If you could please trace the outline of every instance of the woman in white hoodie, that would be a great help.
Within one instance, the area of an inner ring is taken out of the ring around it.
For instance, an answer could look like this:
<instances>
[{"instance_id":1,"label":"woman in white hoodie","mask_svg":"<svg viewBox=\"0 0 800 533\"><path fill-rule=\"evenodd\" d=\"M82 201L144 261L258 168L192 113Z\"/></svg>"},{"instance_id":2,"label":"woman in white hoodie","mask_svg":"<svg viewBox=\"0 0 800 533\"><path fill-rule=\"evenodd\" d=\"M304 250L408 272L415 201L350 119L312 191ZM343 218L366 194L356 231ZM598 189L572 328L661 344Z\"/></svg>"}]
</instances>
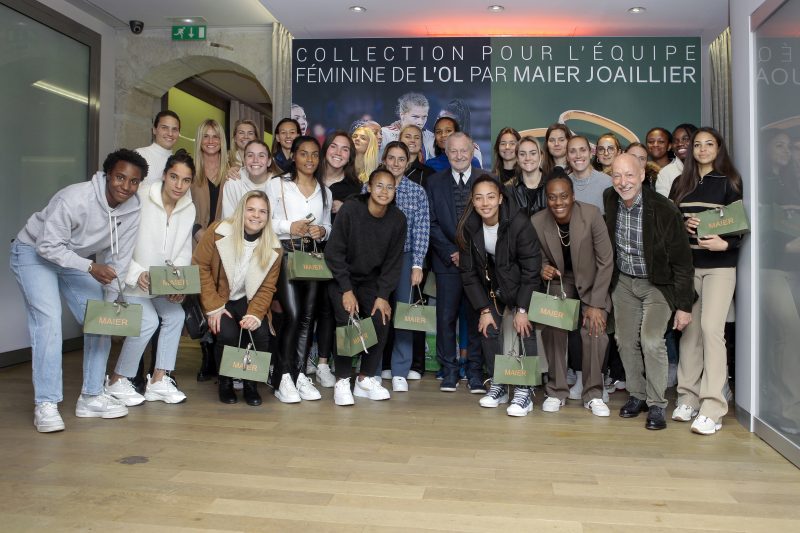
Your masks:
<instances>
[{"instance_id":1,"label":"woman in white hoodie","mask_svg":"<svg viewBox=\"0 0 800 533\"><path fill-rule=\"evenodd\" d=\"M166 403L179 403L185 400L185 394L178 390L169 372L174 370L179 341L184 322L185 314L181 305L184 295L149 296L150 281L149 270L150 266L164 266L169 262L175 266L190 266L192 253L192 229L195 219L195 208L188 194L195 174L194 160L182 149L168 159L161 180L144 186L138 191L141 203L141 220L137 243L127 272L125 294L129 302L143 305L141 334L137 337L126 337L114 372L106 386L107 392L128 406L138 405L146 401L162 401ZM161 319L161 331L157 348L155 369L152 377L148 374L145 395L140 395L128 379L136 375L142 354Z\"/></svg>"}]
</instances>

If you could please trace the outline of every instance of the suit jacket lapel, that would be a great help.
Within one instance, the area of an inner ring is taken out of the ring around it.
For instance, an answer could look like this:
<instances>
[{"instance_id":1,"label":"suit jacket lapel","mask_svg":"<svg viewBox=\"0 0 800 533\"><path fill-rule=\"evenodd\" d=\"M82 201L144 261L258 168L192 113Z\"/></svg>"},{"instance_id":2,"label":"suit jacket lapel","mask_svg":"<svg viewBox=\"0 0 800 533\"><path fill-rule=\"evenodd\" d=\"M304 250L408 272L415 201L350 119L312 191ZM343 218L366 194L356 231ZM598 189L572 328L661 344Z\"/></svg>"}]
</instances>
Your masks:
<instances>
[{"instance_id":1,"label":"suit jacket lapel","mask_svg":"<svg viewBox=\"0 0 800 533\"><path fill-rule=\"evenodd\" d=\"M564 265L564 259L560 240L558 232L559 228L552 215L546 218L544 235L546 244L550 252L556 268L563 273Z\"/></svg>"},{"instance_id":2,"label":"suit jacket lapel","mask_svg":"<svg viewBox=\"0 0 800 533\"><path fill-rule=\"evenodd\" d=\"M576 202L573 207L570 223L570 253L572 262L573 272L577 272L580 267L580 249L586 237L586 226L580 205Z\"/></svg>"}]
</instances>

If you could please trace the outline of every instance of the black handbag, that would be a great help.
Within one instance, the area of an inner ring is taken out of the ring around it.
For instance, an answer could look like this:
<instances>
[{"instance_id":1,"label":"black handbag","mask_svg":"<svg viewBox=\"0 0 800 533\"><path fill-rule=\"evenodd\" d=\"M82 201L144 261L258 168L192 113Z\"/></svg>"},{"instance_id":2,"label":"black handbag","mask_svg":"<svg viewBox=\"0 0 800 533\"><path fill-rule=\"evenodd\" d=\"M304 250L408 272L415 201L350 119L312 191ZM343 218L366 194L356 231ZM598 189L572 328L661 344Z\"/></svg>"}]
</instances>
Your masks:
<instances>
[{"instance_id":1,"label":"black handbag","mask_svg":"<svg viewBox=\"0 0 800 533\"><path fill-rule=\"evenodd\" d=\"M185 296L182 306L185 312L185 325L190 338L196 340L205 337L208 332L208 324L200 302L199 295L194 294L190 294Z\"/></svg>"}]
</instances>

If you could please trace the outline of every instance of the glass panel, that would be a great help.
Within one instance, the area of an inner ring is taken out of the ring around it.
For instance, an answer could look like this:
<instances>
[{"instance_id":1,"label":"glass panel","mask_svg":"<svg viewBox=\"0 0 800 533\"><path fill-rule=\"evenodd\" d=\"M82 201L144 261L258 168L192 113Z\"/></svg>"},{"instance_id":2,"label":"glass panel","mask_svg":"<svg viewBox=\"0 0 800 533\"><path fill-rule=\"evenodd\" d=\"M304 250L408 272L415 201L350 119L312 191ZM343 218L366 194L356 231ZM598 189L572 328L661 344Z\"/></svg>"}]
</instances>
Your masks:
<instances>
[{"instance_id":1,"label":"glass panel","mask_svg":"<svg viewBox=\"0 0 800 533\"><path fill-rule=\"evenodd\" d=\"M785 2L756 32L758 155L758 207L759 219L757 241L760 265L760 282L758 390L756 416L796 444L800 445L800 288L800 97L800 39L796 30L800 25L800 1Z\"/></svg>"},{"instance_id":2,"label":"glass panel","mask_svg":"<svg viewBox=\"0 0 800 533\"><path fill-rule=\"evenodd\" d=\"M0 115L3 121L0 134L0 176L3 193L0 197L0 224L7 239L0 249L0 264L8 265L8 242L19 230L32 213L42 209L53 194L63 186L88 179L87 154L89 111L88 107L90 48L1 4L0 6ZM3 313L0 329L0 353L29 346L26 318L20 292L13 275L0 276L0 295L4 308L14 312ZM73 326L65 331L65 338L77 336L81 331Z\"/></svg>"}]
</instances>

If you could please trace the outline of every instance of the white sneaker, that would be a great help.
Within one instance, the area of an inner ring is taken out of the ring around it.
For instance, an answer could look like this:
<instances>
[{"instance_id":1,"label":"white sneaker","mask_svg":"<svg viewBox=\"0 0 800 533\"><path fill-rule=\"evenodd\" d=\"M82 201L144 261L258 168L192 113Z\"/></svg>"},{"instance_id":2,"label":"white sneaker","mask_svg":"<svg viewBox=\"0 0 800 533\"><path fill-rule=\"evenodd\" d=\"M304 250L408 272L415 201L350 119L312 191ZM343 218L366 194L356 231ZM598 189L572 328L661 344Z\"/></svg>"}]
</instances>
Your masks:
<instances>
[{"instance_id":1,"label":"white sneaker","mask_svg":"<svg viewBox=\"0 0 800 533\"><path fill-rule=\"evenodd\" d=\"M44 433L62 431L65 429L65 425L61 417L56 403L50 402L44 402L35 405L34 416L34 424L38 432Z\"/></svg>"},{"instance_id":2,"label":"white sneaker","mask_svg":"<svg viewBox=\"0 0 800 533\"><path fill-rule=\"evenodd\" d=\"M520 417L527 416L533 409L533 400L532 402L533 393L532 389L528 387L515 387L513 399L507 408L507 414L510 416Z\"/></svg>"},{"instance_id":3,"label":"white sneaker","mask_svg":"<svg viewBox=\"0 0 800 533\"><path fill-rule=\"evenodd\" d=\"M104 392L104 393L93 396L81 394L77 400L75 413L77 417L93 417L109 419L123 417L128 414L128 409L122 401Z\"/></svg>"},{"instance_id":4,"label":"white sneaker","mask_svg":"<svg viewBox=\"0 0 800 533\"><path fill-rule=\"evenodd\" d=\"M306 367L306 374L308 375L312 375L316 373L317 371L317 367L314 363L310 356L309 358Z\"/></svg>"},{"instance_id":5,"label":"white sneaker","mask_svg":"<svg viewBox=\"0 0 800 533\"><path fill-rule=\"evenodd\" d=\"M390 398L390 394L388 390L384 388L378 379L373 377L365 377L361 380L355 379L354 396L368 398L372 400L386 400Z\"/></svg>"},{"instance_id":6,"label":"white sneaker","mask_svg":"<svg viewBox=\"0 0 800 533\"><path fill-rule=\"evenodd\" d=\"M547 397L544 401L542 405L542 412L558 412L561 407L565 405L565 400L560 400L555 397Z\"/></svg>"},{"instance_id":7,"label":"white sneaker","mask_svg":"<svg viewBox=\"0 0 800 533\"><path fill-rule=\"evenodd\" d=\"M128 378L124 377L121 378L112 385L109 384L111 380L106 375L105 388L106 393L123 402L126 407L134 406L142 404L145 400L145 397L138 393Z\"/></svg>"},{"instance_id":8,"label":"white sneaker","mask_svg":"<svg viewBox=\"0 0 800 533\"><path fill-rule=\"evenodd\" d=\"M573 369L569 368L567 370L567 377L566 375L567 384L570 386L574 385L578 380L577 379L576 373Z\"/></svg>"},{"instance_id":9,"label":"white sneaker","mask_svg":"<svg viewBox=\"0 0 800 533\"><path fill-rule=\"evenodd\" d=\"M602 393L602 398L603 402L608 403L609 401L609 394L608 392L604 387Z\"/></svg>"},{"instance_id":10,"label":"white sneaker","mask_svg":"<svg viewBox=\"0 0 800 533\"><path fill-rule=\"evenodd\" d=\"M623 380L619 380L615 381L615 386L616 390L625 390L626 388L626 382Z\"/></svg>"},{"instance_id":11,"label":"white sneaker","mask_svg":"<svg viewBox=\"0 0 800 533\"><path fill-rule=\"evenodd\" d=\"M406 379L409 380L420 380L423 376L418 372L414 370L410 370L408 374Z\"/></svg>"},{"instance_id":12,"label":"white sneaker","mask_svg":"<svg viewBox=\"0 0 800 533\"><path fill-rule=\"evenodd\" d=\"M507 386L492 383L486 395L479 400L479 405L488 408L496 408L501 404L508 403L509 399L508 390Z\"/></svg>"},{"instance_id":13,"label":"white sneaker","mask_svg":"<svg viewBox=\"0 0 800 533\"><path fill-rule=\"evenodd\" d=\"M180 403L186 400L186 396L182 391L178 390L174 381L171 377L165 374L161 379L155 383L151 383L151 376L147 374L147 380L146 391L144 397L146 401L162 401L168 404L173 404Z\"/></svg>"},{"instance_id":14,"label":"white sneaker","mask_svg":"<svg viewBox=\"0 0 800 533\"><path fill-rule=\"evenodd\" d=\"M381 379L388 379L386 380L392 379L392 373L390 369L382 370L380 374Z\"/></svg>"},{"instance_id":15,"label":"white sneaker","mask_svg":"<svg viewBox=\"0 0 800 533\"><path fill-rule=\"evenodd\" d=\"M334 401L336 405L343 406L354 405L354 398L350 388L350 378L337 380L334 389Z\"/></svg>"},{"instance_id":16,"label":"white sneaker","mask_svg":"<svg viewBox=\"0 0 800 533\"><path fill-rule=\"evenodd\" d=\"M408 384L406 378L401 377L397 376L392 378L392 390L395 392L408 392Z\"/></svg>"},{"instance_id":17,"label":"white sneaker","mask_svg":"<svg viewBox=\"0 0 800 533\"><path fill-rule=\"evenodd\" d=\"M283 374L278 388L276 388L274 394L277 399L283 403L298 403L301 401L301 397L291 378L289 373Z\"/></svg>"},{"instance_id":18,"label":"white sneaker","mask_svg":"<svg viewBox=\"0 0 800 533\"><path fill-rule=\"evenodd\" d=\"M316 380L321 386L325 388L329 388L333 387L336 383L336 379L332 372L331 372L329 364L325 363L322 363L317 366L316 373Z\"/></svg>"},{"instance_id":19,"label":"white sneaker","mask_svg":"<svg viewBox=\"0 0 800 533\"><path fill-rule=\"evenodd\" d=\"M243 390L243 381L240 379L234 379L233 382L233 386L234 390L239 390L239 391Z\"/></svg>"},{"instance_id":20,"label":"white sneaker","mask_svg":"<svg viewBox=\"0 0 800 533\"><path fill-rule=\"evenodd\" d=\"M593 415L600 417L606 417L610 416L610 410L606 404L600 399L596 398L584 404L585 408L590 410Z\"/></svg>"},{"instance_id":21,"label":"white sneaker","mask_svg":"<svg viewBox=\"0 0 800 533\"><path fill-rule=\"evenodd\" d=\"M691 431L698 434L707 435L712 435L721 429L722 425L721 423L716 423L708 417L701 415L699 415L694 421L691 426Z\"/></svg>"},{"instance_id":22,"label":"white sneaker","mask_svg":"<svg viewBox=\"0 0 800 533\"><path fill-rule=\"evenodd\" d=\"M309 401L317 400L321 400L321 395L312 382L305 374L299 373L296 384L296 389L301 399Z\"/></svg>"},{"instance_id":23,"label":"white sneaker","mask_svg":"<svg viewBox=\"0 0 800 533\"><path fill-rule=\"evenodd\" d=\"M575 372L576 376L576 380L574 384L570 389L568 398L572 400L578 400L582 399L583 386L582 381L582 371Z\"/></svg>"},{"instance_id":24,"label":"white sneaker","mask_svg":"<svg viewBox=\"0 0 800 533\"><path fill-rule=\"evenodd\" d=\"M669 363L668 368L668 375L667 388L675 387L678 383L678 379L677 375L678 367L677 363Z\"/></svg>"},{"instance_id":25,"label":"white sneaker","mask_svg":"<svg viewBox=\"0 0 800 533\"><path fill-rule=\"evenodd\" d=\"M698 411L687 405L683 404L676 407L672 414L672 420L684 422L689 422L690 420L698 415Z\"/></svg>"}]
</instances>

